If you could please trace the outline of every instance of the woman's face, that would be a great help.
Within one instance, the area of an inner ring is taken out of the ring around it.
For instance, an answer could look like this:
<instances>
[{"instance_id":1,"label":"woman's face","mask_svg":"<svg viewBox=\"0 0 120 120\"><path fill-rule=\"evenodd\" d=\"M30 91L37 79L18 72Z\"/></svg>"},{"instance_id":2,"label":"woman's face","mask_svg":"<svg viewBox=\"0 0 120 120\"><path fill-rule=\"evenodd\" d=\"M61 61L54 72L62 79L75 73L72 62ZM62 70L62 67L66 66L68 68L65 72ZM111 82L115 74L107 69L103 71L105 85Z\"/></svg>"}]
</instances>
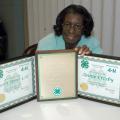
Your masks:
<instances>
[{"instance_id":1,"label":"woman's face","mask_svg":"<svg viewBox=\"0 0 120 120\"><path fill-rule=\"evenodd\" d=\"M81 16L78 14L76 14L70 13L66 15L63 23L63 29L62 34L64 39L66 43L74 44L75 43L79 40L80 40L83 27L83 21L82 16Z\"/></svg>"}]
</instances>

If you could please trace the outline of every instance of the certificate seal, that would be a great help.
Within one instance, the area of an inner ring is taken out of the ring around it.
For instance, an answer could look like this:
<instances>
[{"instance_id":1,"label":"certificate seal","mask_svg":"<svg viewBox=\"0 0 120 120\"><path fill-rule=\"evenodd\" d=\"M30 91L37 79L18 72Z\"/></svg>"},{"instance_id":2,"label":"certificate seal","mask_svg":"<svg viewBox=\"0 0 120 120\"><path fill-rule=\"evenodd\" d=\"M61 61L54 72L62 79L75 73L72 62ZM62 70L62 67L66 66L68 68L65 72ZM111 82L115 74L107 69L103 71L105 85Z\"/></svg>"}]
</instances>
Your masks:
<instances>
[{"instance_id":1,"label":"certificate seal","mask_svg":"<svg viewBox=\"0 0 120 120\"><path fill-rule=\"evenodd\" d=\"M53 89L53 94L56 96L60 96L62 93L62 89L58 87L57 87Z\"/></svg>"},{"instance_id":2,"label":"certificate seal","mask_svg":"<svg viewBox=\"0 0 120 120\"><path fill-rule=\"evenodd\" d=\"M3 102L5 99L5 95L4 94L0 94L0 102Z\"/></svg>"},{"instance_id":3,"label":"certificate seal","mask_svg":"<svg viewBox=\"0 0 120 120\"><path fill-rule=\"evenodd\" d=\"M82 83L81 82L80 87L83 91L87 91L88 89L88 84L86 83Z\"/></svg>"}]
</instances>

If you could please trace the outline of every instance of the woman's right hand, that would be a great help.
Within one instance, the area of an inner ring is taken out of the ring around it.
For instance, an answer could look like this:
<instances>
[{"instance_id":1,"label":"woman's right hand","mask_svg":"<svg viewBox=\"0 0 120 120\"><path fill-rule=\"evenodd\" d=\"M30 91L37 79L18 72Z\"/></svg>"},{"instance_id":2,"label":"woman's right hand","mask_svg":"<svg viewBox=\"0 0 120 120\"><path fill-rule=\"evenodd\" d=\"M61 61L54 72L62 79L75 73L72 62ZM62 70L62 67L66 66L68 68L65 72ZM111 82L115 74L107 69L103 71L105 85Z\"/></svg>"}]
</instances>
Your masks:
<instances>
[{"instance_id":1,"label":"woman's right hand","mask_svg":"<svg viewBox=\"0 0 120 120\"><path fill-rule=\"evenodd\" d=\"M90 49L85 45L81 46L83 47L76 47L75 50L78 54L83 55L90 55L92 53Z\"/></svg>"}]
</instances>

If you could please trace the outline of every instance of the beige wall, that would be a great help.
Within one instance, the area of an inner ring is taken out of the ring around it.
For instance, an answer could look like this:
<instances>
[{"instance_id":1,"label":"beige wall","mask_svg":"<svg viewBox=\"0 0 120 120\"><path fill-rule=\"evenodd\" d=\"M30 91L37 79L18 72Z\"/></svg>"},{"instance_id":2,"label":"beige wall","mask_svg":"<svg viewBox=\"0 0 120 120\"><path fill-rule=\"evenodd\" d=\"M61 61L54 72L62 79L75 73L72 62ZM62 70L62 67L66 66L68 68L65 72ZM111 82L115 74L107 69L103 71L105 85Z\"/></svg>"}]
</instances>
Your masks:
<instances>
[{"instance_id":1,"label":"beige wall","mask_svg":"<svg viewBox=\"0 0 120 120\"><path fill-rule=\"evenodd\" d=\"M29 29L28 27L29 33L29 43L30 45L38 42L39 38L40 39L49 33L52 32L52 27L55 22L55 19L59 11L63 9L66 6L73 3L84 5L92 14L95 22L95 26L94 31L95 35L100 41L102 47L104 51L104 54L112 55L116 56L120 56L119 48L120 40L119 41L120 35L120 6L120 0L33 0L28 0L27 8L28 10L28 23Z\"/></svg>"}]
</instances>

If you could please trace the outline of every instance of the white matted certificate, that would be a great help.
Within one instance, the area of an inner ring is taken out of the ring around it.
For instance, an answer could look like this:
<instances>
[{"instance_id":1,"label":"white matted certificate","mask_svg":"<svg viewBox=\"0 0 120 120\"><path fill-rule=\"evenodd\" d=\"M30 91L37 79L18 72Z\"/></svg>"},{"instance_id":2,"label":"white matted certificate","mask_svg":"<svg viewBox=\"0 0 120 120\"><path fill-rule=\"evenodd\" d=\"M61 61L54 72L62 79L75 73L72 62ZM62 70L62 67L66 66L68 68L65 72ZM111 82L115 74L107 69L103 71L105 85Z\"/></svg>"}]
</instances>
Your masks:
<instances>
[{"instance_id":1,"label":"white matted certificate","mask_svg":"<svg viewBox=\"0 0 120 120\"><path fill-rule=\"evenodd\" d=\"M0 111L3 111L7 109L12 107L29 100L36 96L35 89L36 74L35 73L35 56L30 56L28 57L22 57L12 60L9 61L9 62L1 64L0 67Z\"/></svg>"},{"instance_id":2,"label":"white matted certificate","mask_svg":"<svg viewBox=\"0 0 120 120\"><path fill-rule=\"evenodd\" d=\"M38 101L41 100L47 100L60 99L71 98L75 98L77 94L76 87L77 89L76 81L77 83L76 72L76 52L72 50L59 50L55 51L46 51L38 52L37 57L36 55L37 65L37 69L38 73L37 78L37 95Z\"/></svg>"},{"instance_id":3,"label":"white matted certificate","mask_svg":"<svg viewBox=\"0 0 120 120\"><path fill-rule=\"evenodd\" d=\"M102 55L98 57L99 56L80 56L79 54L78 59L78 95L86 97L91 98L102 101L109 103L112 103L118 105L120 104L120 59L118 60L113 58L102 57Z\"/></svg>"}]
</instances>

